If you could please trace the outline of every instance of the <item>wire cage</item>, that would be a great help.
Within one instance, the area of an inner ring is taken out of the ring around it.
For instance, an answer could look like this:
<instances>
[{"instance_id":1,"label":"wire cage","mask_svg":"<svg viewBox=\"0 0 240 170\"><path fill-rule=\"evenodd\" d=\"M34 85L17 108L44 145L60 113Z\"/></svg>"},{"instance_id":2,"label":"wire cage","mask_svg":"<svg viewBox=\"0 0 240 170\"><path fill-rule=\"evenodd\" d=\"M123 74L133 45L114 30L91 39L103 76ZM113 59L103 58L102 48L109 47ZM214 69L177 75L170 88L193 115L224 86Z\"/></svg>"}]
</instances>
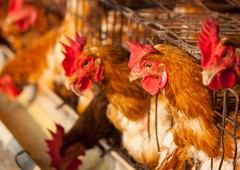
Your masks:
<instances>
[{"instance_id":1,"label":"wire cage","mask_svg":"<svg viewBox=\"0 0 240 170\"><path fill-rule=\"evenodd\" d=\"M236 18L216 12L212 12L203 4L197 1L192 0L187 2L183 1L179 3L170 1L158 1L152 0L144 3L144 1L137 3L133 1L128 1L124 4L118 3L114 0L110 1L105 0L93 1L95 0L87 1L82 0L80 6L85 7L84 3L88 3L90 11L95 10L95 14L91 13L85 17L81 17L81 22L85 24L80 29L85 34L91 37L90 45L97 44L97 45L112 44L122 44L123 46L127 39L130 39L142 43L156 44L161 42L173 44L185 50L198 59L200 59L199 51L196 45L198 39L199 29L202 19L215 18L221 26L221 36L235 35L239 36L239 20Z\"/></svg>"},{"instance_id":2,"label":"wire cage","mask_svg":"<svg viewBox=\"0 0 240 170\"><path fill-rule=\"evenodd\" d=\"M228 3L234 6L235 5L239 7L240 9L240 1L238 0L226 0Z\"/></svg>"},{"instance_id":3,"label":"wire cage","mask_svg":"<svg viewBox=\"0 0 240 170\"><path fill-rule=\"evenodd\" d=\"M209 10L218 12L229 13L239 13L240 7L240 1L238 0L220 0L217 5L216 2L212 1L202 1L202 2Z\"/></svg>"},{"instance_id":4,"label":"wire cage","mask_svg":"<svg viewBox=\"0 0 240 170\"><path fill-rule=\"evenodd\" d=\"M121 45L126 48L126 41L127 39L142 43L143 44L156 44L161 43L174 45L184 50L200 61L201 59L200 52L197 45L199 31L203 20L206 19L212 18L216 19L220 26L220 36L235 36L240 37L240 20L235 16L240 14L239 1L237 0L229 0L223 1L231 7L226 9L239 9L234 11L234 15L229 15L229 11L221 8L218 10L214 10L210 7L218 5L217 2L209 4L196 0L183 0L179 1L157 0L143 0L139 1L129 0L79 0L77 6L81 8L82 14L76 13L76 23L80 22L82 23L78 29L90 39L88 45L95 45L116 44ZM224 146L223 135L230 135L234 141L233 168L235 170L237 154L237 141L240 137L236 132L239 127L240 121L239 114L239 91L237 86L236 89L231 89L215 92L213 92L213 103L216 115L218 115L221 123L217 125L220 131L222 148L222 160L219 165L219 169L221 169L223 158L224 160ZM148 169L138 164L128 156L124 150L122 150L124 157L134 164L132 165L137 169ZM230 129L225 128L227 124L232 124L234 128Z\"/></svg>"}]
</instances>

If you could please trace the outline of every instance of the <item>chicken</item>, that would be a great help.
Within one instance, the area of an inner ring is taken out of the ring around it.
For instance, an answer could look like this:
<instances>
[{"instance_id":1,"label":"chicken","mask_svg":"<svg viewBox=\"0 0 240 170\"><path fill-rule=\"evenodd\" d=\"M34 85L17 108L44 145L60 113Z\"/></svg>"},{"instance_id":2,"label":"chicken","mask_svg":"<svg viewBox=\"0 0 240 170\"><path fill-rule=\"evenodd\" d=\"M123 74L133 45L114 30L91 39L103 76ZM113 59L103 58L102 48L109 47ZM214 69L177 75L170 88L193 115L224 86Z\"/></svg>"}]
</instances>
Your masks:
<instances>
[{"instance_id":1,"label":"chicken","mask_svg":"<svg viewBox=\"0 0 240 170\"><path fill-rule=\"evenodd\" d=\"M189 55L176 47L170 45L160 44L154 46L148 45L142 45L128 40L128 45L131 52L129 66L131 69L130 80L132 81L139 78L142 78L142 85L144 89L152 95L156 95L158 93L165 96L170 103L174 116L172 129L173 131L174 141L180 148L185 146L187 150L181 154L189 154L190 158L193 162L197 160L198 164L197 167L201 169L210 169L210 157L214 157L214 167L217 168L220 161L220 156L222 152L219 141L220 138L219 133L215 125L217 123L215 114L212 107L210 93L201 82L201 68L199 62ZM224 167L232 167L232 162L227 159L233 158L234 143L230 136L226 135L224 137L225 149L224 147L225 155ZM228 124L226 128L229 129L233 129L232 125Z\"/></svg>"},{"instance_id":2,"label":"chicken","mask_svg":"<svg viewBox=\"0 0 240 170\"><path fill-rule=\"evenodd\" d=\"M17 95L19 94L25 85L34 84L38 82L39 78L43 75L44 71L47 67L47 53L50 48L55 44L56 36L57 36L56 29L52 29L54 30L51 30L42 37L36 42L24 50L16 54L16 56L7 62L3 67L0 74L0 79L6 79L6 75L11 80L7 81L1 81L0 85L0 89L3 89L2 92L12 91L16 91L17 90L13 90L13 87L17 88L19 92L19 93L8 93L10 94ZM7 86L6 83L10 83ZM9 89L5 88L8 87Z\"/></svg>"},{"instance_id":3,"label":"chicken","mask_svg":"<svg viewBox=\"0 0 240 170\"><path fill-rule=\"evenodd\" d=\"M232 88L235 84L238 76L240 72L240 50L234 46L236 40L232 40L226 37L219 39L219 25L214 19L210 19L203 22L203 28L200 33L198 45L201 53L202 59L201 65L203 69L202 74L202 78L203 84L207 86L211 89L214 90Z\"/></svg>"},{"instance_id":4,"label":"chicken","mask_svg":"<svg viewBox=\"0 0 240 170\"><path fill-rule=\"evenodd\" d=\"M36 41L51 28L58 27L61 23L63 16L61 10L65 10L64 6L60 10L51 10L47 8L45 3L43 0L32 3L32 1L16 0L9 0L8 8L6 16L1 26L1 31L2 37L8 41L16 52L22 49L27 47ZM55 8L56 9L62 3L53 3L55 1L51 1Z\"/></svg>"},{"instance_id":5,"label":"chicken","mask_svg":"<svg viewBox=\"0 0 240 170\"><path fill-rule=\"evenodd\" d=\"M26 30L31 26L35 24L37 20L37 14L36 10L32 7L23 3L23 0L10 0L8 10L8 14L4 24L12 23L16 24L18 28L22 30Z\"/></svg>"},{"instance_id":6,"label":"chicken","mask_svg":"<svg viewBox=\"0 0 240 170\"><path fill-rule=\"evenodd\" d=\"M161 143L162 155L159 157L156 139L154 134L155 130L155 124L150 124L148 129L148 95L142 88L140 82L130 83L128 79L128 75L130 71L127 65L129 58L129 54L125 49L120 46L114 45L107 45L100 47L87 48L84 52L83 49L86 44L86 38L76 35L76 40L70 40L70 46L64 45L65 51L65 58L62 63L64 69L67 77L66 86L79 95L90 87L93 83L99 85L104 93L105 93L109 102L107 109L107 117L122 134L122 141L124 146L128 152L136 161L149 167L152 169L157 166L160 158L162 162L166 156L165 148L170 147L176 148L174 143L172 140L172 134L169 128L172 122L171 111L164 97L159 98L158 108L164 115L158 118L158 138ZM149 115L151 122L155 120L155 107L151 107ZM175 166L183 166L185 160L182 160L181 163L175 164ZM155 101L154 96L151 100L152 106Z\"/></svg>"},{"instance_id":7,"label":"chicken","mask_svg":"<svg viewBox=\"0 0 240 170\"><path fill-rule=\"evenodd\" d=\"M98 140L104 137L107 138L111 137L115 134L117 138L116 132L117 132L109 121L106 116L106 112L108 103L107 99L104 93L100 92L94 96L94 98L84 111L79 117L75 124L74 125L68 133L63 137L62 153L64 153L67 148L75 143L82 143L85 149L89 149L93 147L97 144Z\"/></svg>"}]
</instances>

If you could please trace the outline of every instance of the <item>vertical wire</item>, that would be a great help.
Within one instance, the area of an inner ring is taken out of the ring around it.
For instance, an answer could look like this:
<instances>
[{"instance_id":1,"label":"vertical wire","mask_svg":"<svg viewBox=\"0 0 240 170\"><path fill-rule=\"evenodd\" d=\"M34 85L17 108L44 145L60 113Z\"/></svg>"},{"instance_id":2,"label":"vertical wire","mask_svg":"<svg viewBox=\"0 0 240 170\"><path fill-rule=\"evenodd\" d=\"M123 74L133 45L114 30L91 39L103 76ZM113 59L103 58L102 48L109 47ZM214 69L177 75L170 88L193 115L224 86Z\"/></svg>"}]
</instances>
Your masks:
<instances>
[{"instance_id":1,"label":"vertical wire","mask_svg":"<svg viewBox=\"0 0 240 170\"><path fill-rule=\"evenodd\" d=\"M212 95L212 102L213 106L215 106L217 101L217 94L214 90L213 92ZM210 164L211 170L213 170L213 158L211 158Z\"/></svg>"},{"instance_id":2,"label":"vertical wire","mask_svg":"<svg viewBox=\"0 0 240 170\"><path fill-rule=\"evenodd\" d=\"M75 32L78 32L78 16L79 18L78 14L79 0L76 0L75 14ZM83 3L84 3L84 2L83 1Z\"/></svg>"},{"instance_id":3,"label":"vertical wire","mask_svg":"<svg viewBox=\"0 0 240 170\"><path fill-rule=\"evenodd\" d=\"M97 7L97 14L99 14L99 21L98 25L99 39L100 46L102 46L103 40L103 35L104 37L103 33L102 26L104 22L104 13L102 9L98 9ZM97 6L98 2L95 2L94 6ZM94 16L97 17L97 16L98 15Z\"/></svg>"},{"instance_id":4,"label":"vertical wire","mask_svg":"<svg viewBox=\"0 0 240 170\"><path fill-rule=\"evenodd\" d=\"M120 26L119 41L119 45L123 44L122 43L122 39L123 35L122 37L123 31L124 18L123 13L121 8L120 13L120 17L121 21Z\"/></svg>"},{"instance_id":5,"label":"vertical wire","mask_svg":"<svg viewBox=\"0 0 240 170\"><path fill-rule=\"evenodd\" d=\"M146 41L146 37L147 31L148 30L144 29L143 40L143 44L144 44L148 43Z\"/></svg>"},{"instance_id":6,"label":"vertical wire","mask_svg":"<svg viewBox=\"0 0 240 170\"><path fill-rule=\"evenodd\" d=\"M184 162L184 170L187 170L188 166L188 161L186 159Z\"/></svg>"},{"instance_id":7,"label":"vertical wire","mask_svg":"<svg viewBox=\"0 0 240 170\"><path fill-rule=\"evenodd\" d=\"M126 34L127 34L127 39L131 39L133 37L130 37L130 32L131 28L130 30L131 26L131 18L129 16L128 18L127 25L128 23L127 30L128 30Z\"/></svg>"},{"instance_id":8,"label":"vertical wire","mask_svg":"<svg viewBox=\"0 0 240 170\"><path fill-rule=\"evenodd\" d=\"M136 28L134 34L134 41L136 41L137 43L138 39L137 41L138 35L139 23L136 23Z\"/></svg>"},{"instance_id":9,"label":"vertical wire","mask_svg":"<svg viewBox=\"0 0 240 170\"><path fill-rule=\"evenodd\" d=\"M227 105L226 107L227 103L226 105L227 99L227 94L228 96L226 89L224 92L223 107L222 123L222 127L225 128L225 124L226 124L225 120L227 115ZM220 138L221 136L220 140L221 138L222 152L221 159L219 165L218 170L222 170L221 169L223 163L225 151L224 148L224 138L223 140L224 135L224 131L225 130L221 129L221 134Z\"/></svg>"},{"instance_id":10,"label":"vertical wire","mask_svg":"<svg viewBox=\"0 0 240 170\"><path fill-rule=\"evenodd\" d=\"M114 17L113 15L114 19L112 27L113 31L112 29L112 44L114 44L115 39L115 35L116 29L115 31L117 19L116 9L114 9Z\"/></svg>"},{"instance_id":11,"label":"vertical wire","mask_svg":"<svg viewBox=\"0 0 240 170\"><path fill-rule=\"evenodd\" d=\"M108 40L109 34L109 14L108 10L103 10L105 11L106 19L106 27L104 39L107 40Z\"/></svg>"},{"instance_id":12,"label":"vertical wire","mask_svg":"<svg viewBox=\"0 0 240 170\"><path fill-rule=\"evenodd\" d=\"M155 132L157 145L158 153L160 153L160 149L158 135L158 125L157 127L158 123L158 112L157 114L158 110L157 112L158 108L157 110L158 104L158 92L156 96L156 100L155 103L156 101L155 106Z\"/></svg>"},{"instance_id":13,"label":"vertical wire","mask_svg":"<svg viewBox=\"0 0 240 170\"><path fill-rule=\"evenodd\" d=\"M149 142L150 140L150 116L151 102L151 97L149 93L148 95L148 119L147 124L148 136Z\"/></svg>"},{"instance_id":14,"label":"vertical wire","mask_svg":"<svg viewBox=\"0 0 240 170\"><path fill-rule=\"evenodd\" d=\"M211 160L210 164L211 170L213 170L213 158L211 158Z\"/></svg>"}]
</instances>

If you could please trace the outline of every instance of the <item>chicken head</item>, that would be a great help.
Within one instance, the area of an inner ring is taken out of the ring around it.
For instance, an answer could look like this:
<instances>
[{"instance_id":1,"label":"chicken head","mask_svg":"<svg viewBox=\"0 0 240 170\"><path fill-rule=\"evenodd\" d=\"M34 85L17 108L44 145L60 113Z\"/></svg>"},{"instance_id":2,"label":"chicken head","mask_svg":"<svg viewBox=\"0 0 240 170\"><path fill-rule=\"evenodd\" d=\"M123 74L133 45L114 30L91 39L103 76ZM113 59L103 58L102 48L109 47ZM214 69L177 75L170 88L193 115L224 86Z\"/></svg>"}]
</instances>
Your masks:
<instances>
[{"instance_id":1,"label":"chicken head","mask_svg":"<svg viewBox=\"0 0 240 170\"><path fill-rule=\"evenodd\" d=\"M145 90L152 95L156 95L160 89L164 87L166 85L167 81L167 73L165 64L157 61L149 60L147 59L147 55L145 54L150 54L157 53L161 55L160 52L150 45L142 45L135 42L129 41L128 42L128 46L131 53L130 59L128 64L131 70L131 72L129 77L130 81L136 80L138 78L142 78L142 85Z\"/></svg>"},{"instance_id":2,"label":"chicken head","mask_svg":"<svg viewBox=\"0 0 240 170\"><path fill-rule=\"evenodd\" d=\"M19 29L26 31L30 26L35 24L37 20L37 13L35 9L32 6L24 4L24 0L10 0L8 10L7 16L3 25L5 27L13 23L17 25Z\"/></svg>"},{"instance_id":3,"label":"chicken head","mask_svg":"<svg viewBox=\"0 0 240 170\"><path fill-rule=\"evenodd\" d=\"M14 85L12 78L8 75L5 75L1 77L0 80L0 93L3 93L10 97L15 97L19 95L20 94L20 90Z\"/></svg>"},{"instance_id":4,"label":"chicken head","mask_svg":"<svg viewBox=\"0 0 240 170\"><path fill-rule=\"evenodd\" d=\"M103 71L103 67L100 59L95 57L93 54L85 53L84 54L83 49L87 42L86 38L83 36L79 36L76 32L76 40L72 40L71 38L67 37L70 44L70 46L63 44L63 46L65 50L64 55L65 53L65 58L62 63L62 65L65 71L67 78L66 82L66 86L70 89L72 89L76 94L80 94L84 91L90 88L93 82L93 81L100 82L102 79Z\"/></svg>"},{"instance_id":5,"label":"chicken head","mask_svg":"<svg viewBox=\"0 0 240 170\"><path fill-rule=\"evenodd\" d=\"M199 37L198 46L200 50L202 58L201 62L202 70L203 68L202 75L202 80L204 85L209 86L210 89L215 90L234 87L237 75L236 73L237 65L236 65L235 48L234 46L225 45L226 38L219 38L219 25L214 19L211 19L203 21L203 27L201 30Z\"/></svg>"}]
</instances>

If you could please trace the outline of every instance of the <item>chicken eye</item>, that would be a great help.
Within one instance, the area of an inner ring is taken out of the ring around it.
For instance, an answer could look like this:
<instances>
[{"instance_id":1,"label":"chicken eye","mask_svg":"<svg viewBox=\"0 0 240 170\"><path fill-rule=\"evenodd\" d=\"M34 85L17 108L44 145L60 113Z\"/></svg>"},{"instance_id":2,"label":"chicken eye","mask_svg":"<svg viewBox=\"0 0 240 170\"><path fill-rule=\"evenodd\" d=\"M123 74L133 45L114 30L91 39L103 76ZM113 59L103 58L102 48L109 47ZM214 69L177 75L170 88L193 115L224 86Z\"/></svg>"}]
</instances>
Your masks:
<instances>
[{"instance_id":1,"label":"chicken eye","mask_svg":"<svg viewBox=\"0 0 240 170\"><path fill-rule=\"evenodd\" d=\"M227 57L228 53L228 51L229 50L225 49L222 55L222 57L223 59Z\"/></svg>"},{"instance_id":2,"label":"chicken eye","mask_svg":"<svg viewBox=\"0 0 240 170\"><path fill-rule=\"evenodd\" d=\"M83 62L82 66L85 67L89 64L89 60L85 60L87 61Z\"/></svg>"},{"instance_id":3,"label":"chicken eye","mask_svg":"<svg viewBox=\"0 0 240 170\"><path fill-rule=\"evenodd\" d=\"M152 68L153 64L152 66L152 63L147 63L146 62L145 67L149 69Z\"/></svg>"}]
</instances>

